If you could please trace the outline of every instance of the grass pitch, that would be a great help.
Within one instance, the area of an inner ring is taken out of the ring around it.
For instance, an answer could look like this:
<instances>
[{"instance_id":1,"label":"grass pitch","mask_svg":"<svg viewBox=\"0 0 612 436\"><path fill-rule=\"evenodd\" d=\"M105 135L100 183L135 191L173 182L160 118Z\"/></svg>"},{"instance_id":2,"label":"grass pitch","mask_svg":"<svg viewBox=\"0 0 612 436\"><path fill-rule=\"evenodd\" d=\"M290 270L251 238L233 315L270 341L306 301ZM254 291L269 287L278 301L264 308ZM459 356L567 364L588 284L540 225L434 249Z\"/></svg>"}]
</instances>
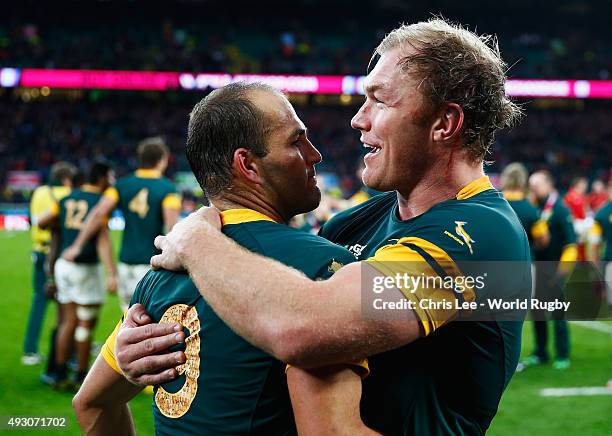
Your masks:
<instances>
[{"instance_id":1,"label":"grass pitch","mask_svg":"<svg viewBox=\"0 0 612 436\"><path fill-rule=\"evenodd\" d=\"M581 326L571 325L571 345L572 365L569 370L560 372L552 369L550 365L531 369L514 377L501 402L498 413L489 431L490 435L612 435L612 395L600 395L551 398L539 396L540 389L555 387L605 386L608 379L612 379L612 355L610 334ZM55 392L37 380L42 370L42 365L26 367L20 364L24 335L32 292L29 232L0 232L0 290L2 297L0 305L2 320L0 327L0 417L13 416L66 416L67 427L56 430L51 428L27 431L27 434L44 434L51 432L79 435L80 431L71 408L72 394ZM138 434L146 435L153 434L151 407L151 397L141 394L130 403ZM95 335L95 342L102 343L112 330L120 315L117 297L111 294L104 308ZM49 304L40 345L41 351L45 353L48 347L48 334L55 320L55 307ZM525 324L523 355L532 352L532 333L530 324ZM22 430L0 430L7 434L21 434Z\"/></svg>"}]
</instances>

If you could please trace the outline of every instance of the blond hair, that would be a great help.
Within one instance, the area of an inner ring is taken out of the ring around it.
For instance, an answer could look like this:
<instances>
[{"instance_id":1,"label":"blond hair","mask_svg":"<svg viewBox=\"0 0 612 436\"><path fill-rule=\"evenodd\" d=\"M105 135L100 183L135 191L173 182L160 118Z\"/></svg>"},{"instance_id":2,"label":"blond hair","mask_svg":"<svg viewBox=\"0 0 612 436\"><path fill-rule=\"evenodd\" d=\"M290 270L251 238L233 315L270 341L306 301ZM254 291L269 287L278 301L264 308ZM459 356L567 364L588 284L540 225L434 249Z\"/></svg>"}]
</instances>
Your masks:
<instances>
[{"instance_id":1,"label":"blond hair","mask_svg":"<svg viewBox=\"0 0 612 436\"><path fill-rule=\"evenodd\" d=\"M501 184L503 190L516 190L525 191L527 187L528 179L528 172L524 165L517 162L513 162L505 167L501 174Z\"/></svg>"},{"instance_id":2,"label":"blond hair","mask_svg":"<svg viewBox=\"0 0 612 436\"><path fill-rule=\"evenodd\" d=\"M473 160L478 161L483 160L494 140L494 135L498 130L515 125L522 115L522 110L505 95L506 65L501 58L496 37L486 35L480 36L458 25L452 24L441 18L434 18L428 21L407 25L402 25L387 35L376 49L374 53L380 55L397 47L403 48L408 44L415 52L403 56L398 64L405 73L415 73L421 81L422 92L436 110L445 102L453 102L461 106L464 113L464 122L462 136L464 146Z\"/></svg>"}]
</instances>

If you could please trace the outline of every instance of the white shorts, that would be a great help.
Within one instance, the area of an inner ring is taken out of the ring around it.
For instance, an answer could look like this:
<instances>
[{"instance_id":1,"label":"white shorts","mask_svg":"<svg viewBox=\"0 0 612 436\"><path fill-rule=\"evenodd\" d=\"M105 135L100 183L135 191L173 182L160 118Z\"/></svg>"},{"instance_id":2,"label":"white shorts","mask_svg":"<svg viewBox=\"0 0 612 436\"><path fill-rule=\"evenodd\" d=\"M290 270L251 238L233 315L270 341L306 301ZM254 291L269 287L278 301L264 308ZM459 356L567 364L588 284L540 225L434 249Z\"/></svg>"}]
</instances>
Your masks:
<instances>
[{"instance_id":1,"label":"white shorts","mask_svg":"<svg viewBox=\"0 0 612 436\"><path fill-rule=\"evenodd\" d=\"M119 302L123 313L127 309L135 289L138 283L150 269L150 264L132 264L118 263L118 276L119 282L118 286Z\"/></svg>"},{"instance_id":2,"label":"white shorts","mask_svg":"<svg viewBox=\"0 0 612 436\"><path fill-rule=\"evenodd\" d=\"M75 303L81 305L100 305L106 300L106 289L103 270L102 266L98 263L88 264L71 262L59 257L55 264L54 272L57 289L57 300L60 304Z\"/></svg>"}]
</instances>

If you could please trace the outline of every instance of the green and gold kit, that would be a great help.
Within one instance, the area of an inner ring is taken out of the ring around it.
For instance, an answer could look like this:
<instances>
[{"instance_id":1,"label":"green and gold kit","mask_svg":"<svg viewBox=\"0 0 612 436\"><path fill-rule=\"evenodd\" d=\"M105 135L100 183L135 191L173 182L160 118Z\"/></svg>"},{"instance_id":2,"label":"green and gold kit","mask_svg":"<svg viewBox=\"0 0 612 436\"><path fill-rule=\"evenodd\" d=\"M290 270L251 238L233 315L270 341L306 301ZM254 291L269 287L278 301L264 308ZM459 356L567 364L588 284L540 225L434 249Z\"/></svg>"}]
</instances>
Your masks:
<instances>
[{"instance_id":1,"label":"green and gold kit","mask_svg":"<svg viewBox=\"0 0 612 436\"><path fill-rule=\"evenodd\" d=\"M496 412L502 394L516 368L520 352L522 321L463 320L457 310L422 309L417 305L414 312L419 322L423 337L403 347L369 358L371 374L364 382L361 409L365 424L385 434L418 435L451 434L481 434L485 432ZM382 194L337 215L324 226L321 233L326 239L346 247L360 260L364 260L389 277L401 271L402 265L411 265L411 274L436 275L458 275L457 268L463 263L497 261L518 264L519 274L486 286L501 286L501 294L524 299L529 297L531 283L529 243L520 221L500 192L493 188L486 176L466 185L455 198L435 205L422 215L406 220L399 219L397 194L393 192ZM409 293L400 288L406 299L417 303L423 299L463 299L480 303L484 297L476 288L459 295L451 290L431 292L425 288Z\"/></svg>"},{"instance_id":2,"label":"green and gold kit","mask_svg":"<svg viewBox=\"0 0 612 436\"><path fill-rule=\"evenodd\" d=\"M60 253L71 245L76 239L83 224L90 212L96 205L101 197L100 191L92 185L85 184L78 189L74 190L60 201L58 205L52 205L51 211L59 216L60 232L61 238L59 252ZM82 250L80 255L75 259L76 263L98 263L98 256L96 244L97 238L91 238L85 245Z\"/></svg>"},{"instance_id":3,"label":"green and gold kit","mask_svg":"<svg viewBox=\"0 0 612 436\"><path fill-rule=\"evenodd\" d=\"M539 212L525 197L522 193L508 192L504 192L504 197L508 202L517 215L522 225L525 230L532 248L532 259L534 258L533 251L533 240L549 232L546 220L541 220Z\"/></svg>"},{"instance_id":4,"label":"green and gold kit","mask_svg":"<svg viewBox=\"0 0 612 436\"><path fill-rule=\"evenodd\" d=\"M148 169L140 169L133 174L118 180L114 188L108 188L103 195L113 199L121 210L125 220L125 228L123 234L120 255L120 261L127 264L148 264L150 259L156 252L154 245L154 238L164 232L164 226L162 208L171 208L180 209L180 201L173 183L168 179L162 176L159 171Z\"/></svg>"},{"instance_id":5,"label":"green and gold kit","mask_svg":"<svg viewBox=\"0 0 612 436\"><path fill-rule=\"evenodd\" d=\"M601 238L602 241L606 244L604 254L601 260L607 262L612 262L612 201L609 201L599 209L595 216L595 220L594 227L592 231Z\"/></svg>"},{"instance_id":6,"label":"green and gold kit","mask_svg":"<svg viewBox=\"0 0 612 436\"><path fill-rule=\"evenodd\" d=\"M540 211L540 219L547 223L550 234L550 243L544 248L535 250L535 257L537 261L551 261L568 260L573 261L577 259L575 253L568 257L566 255L570 249L575 252L576 237L572 221L572 217L570 212L556 192L548 196Z\"/></svg>"},{"instance_id":7,"label":"green and gold kit","mask_svg":"<svg viewBox=\"0 0 612 436\"><path fill-rule=\"evenodd\" d=\"M142 303L155 322L180 322L186 329L186 363L179 367L180 378L156 387L153 408L156 433L171 435L189 434L208 435L274 435L295 434L296 430L286 382L285 365L263 351L253 346L232 331L215 313L202 297L187 274L164 271L150 271L139 284L132 299L132 303ZM270 257L299 270L312 279L327 279L344 264L356 260L347 250L321 238L278 223L256 211L244 209L222 211L223 232L242 246L254 252ZM118 371L113 354L115 335L111 336L101 351L106 361ZM223 265L227 272L232 275L232 265Z\"/></svg>"}]
</instances>

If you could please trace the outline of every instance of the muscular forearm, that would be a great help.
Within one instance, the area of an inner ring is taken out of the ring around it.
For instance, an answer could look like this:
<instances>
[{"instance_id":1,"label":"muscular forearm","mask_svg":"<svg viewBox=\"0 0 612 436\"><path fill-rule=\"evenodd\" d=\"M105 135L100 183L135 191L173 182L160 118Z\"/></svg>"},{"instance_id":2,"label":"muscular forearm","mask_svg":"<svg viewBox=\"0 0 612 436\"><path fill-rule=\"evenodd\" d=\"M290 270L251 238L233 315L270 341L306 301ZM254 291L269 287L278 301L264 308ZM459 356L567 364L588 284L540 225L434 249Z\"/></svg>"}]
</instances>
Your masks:
<instances>
[{"instance_id":1,"label":"muscular forearm","mask_svg":"<svg viewBox=\"0 0 612 436\"><path fill-rule=\"evenodd\" d=\"M120 404L113 406L109 406L105 408L98 408L92 407L75 411L83 434L94 436L98 435L103 436L111 434L118 436L121 435L135 435L134 424L128 404Z\"/></svg>"},{"instance_id":2,"label":"muscular forearm","mask_svg":"<svg viewBox=\"0 0 612 436\"><path fill-rule=\"evenodd\" d=\"M313 370L303 370L299 368L290 368L287 373L287 378L295 419L299 434L303 436L312 435L374 435L378 434L365 426L360 415L361 379L352 369L342 366L337 367L326 367Z\"/></svg>"},{"instance_id":3,"label":"muscular forearm","mask_svg":"<svg viewBox=\"0 0 612 436\"><path fill-rule=\"evenodd\" d=\"M80 248L82 247L96 234L103 224L104 216L99 209L95 208L85 222L73 244L74 245Z\"/></svg>"},{"instance_id":4,"label":"muscular forearm","mask_svg":"<svg viewBox=\"0 0 612 436\"><path fill-rule=\"evenodd\" d=\"M81 249L101 228L105 220L112 212L116 205L116 201L112 199L104 196L91 211L83 225L73 245Z\"/></svg>"},{"instance_id":5,"label":"muscular forearm","mask_svg":"<svg viewBox=\"0 0 612 436\"><path fill-rule=\"evenodd\" d=\"M99 355L77 395L74 398L72 404L83 433L89 435L135 435L133 420L127 403L142 389L133 385L115 371L105 362L103 357Z\"/></svg>"},{"instance_id":6,"label":"muscular forearm","mask_svg":"<svg viewBox=\"0 0 612 436\"><path fill-rule=\"evenodd\" d=\"M280 360L304 367L313 367L358 359L400 346L418 337L419 331L412 312L407 311L406 318L400 321L389 322L364 319L361 312L361 275L360 264L353 264L343 268L327 281L312 281L300 273L275 261L247 251L210 227L192 236L177 247L182 262L190 273L194 282L206 300L223 319L239 334L253 344L275 355Z\"/></svg>"}]
</instances>

